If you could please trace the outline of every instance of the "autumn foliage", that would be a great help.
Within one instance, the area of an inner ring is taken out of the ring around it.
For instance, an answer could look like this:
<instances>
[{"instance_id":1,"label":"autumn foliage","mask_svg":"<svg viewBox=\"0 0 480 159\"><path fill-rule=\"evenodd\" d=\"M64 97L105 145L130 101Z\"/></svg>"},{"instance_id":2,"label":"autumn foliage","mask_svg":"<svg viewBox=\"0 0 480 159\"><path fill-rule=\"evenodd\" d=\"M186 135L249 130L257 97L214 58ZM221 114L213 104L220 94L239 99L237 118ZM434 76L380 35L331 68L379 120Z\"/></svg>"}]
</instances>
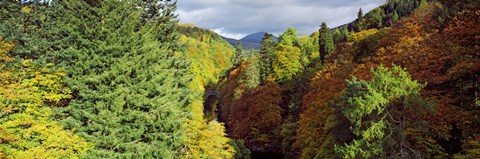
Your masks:
<instances>
[{"instance_id":1,"label":"autumn foliage","mask_svg":"<svg viewBox=\"0 0 480 159\"><path fill-rule=\"evenodd\" d=\"M65 100L71 99L71 91L58 81L65 75L61 70L57 70L50 68L41 68L33 65L31 60L25 60L19 59L15 60L7 54L14 45L10 43L5 43L0 36L0 60L1 61L0 70L0 158L63 158L67 157L72 158L78 158L92 148L92 145L88 143L84 139L73 133L73 131L64 129L57 121L53 120L53 107L64 106Z\"/></svg>"},{"instance_id":2,"label":"autumn foliage","mask_svg":"<svg viewBox=\"0 0 480 159\"><path fill-rule=\"evenodd\" d=\"M99 1L56 0L27 2L14 0L1 2L0 47L0 158L236 158L249 158L251 153L264 152L282 153L285 158L478 158L480 154L480 86L480 12L478 0L391 0L365 14L360 8L355 21L330 30L324 22L318 32L299 36L295 29L289 27L277 41L272 34L265 33L260 50L244 51L239 44L236 50L217 33L188 24L177 24L175 12L176 2L162 0L144 1L127 0Z\"/></svg>"},{"instance_id":3,"label":"autumn foliage","mask_svg":"<svg viewBox=\"0 0 480 159\"><path fill-rule=\"evenodd\" d=\"M409 143L415 151L411 154L421 155L428 158L446 156L456 153L465 155L454 155L459 158L478 154L478 147L472 145L473 140L478 142L478 120L473 114L478 113L477 95L479 78L473 74L478 74L478 40L476 36L480 28L478 18L472 18L478 15L478 10L462 10L447 23L446 27L442 28L437 19L438 13L437 11L443 9L442 4L432 3L422 7L410 16L400 21L390 29L368 30L351 34L348 42L341 44L330 59L335 64L330 64L318 73L324 76L311 79L309 92L304 96L303 107L297 134L297 142L293 145L301 151L300 158L325 157L328 148L320 147L327 142L331 146L340 142L338 138L334 141L330 140L341 134L327 134L337 128L329 127L329 117L333 116L335 109L342 109L337 103L341 103L342 90L345 86L343 81L353 75L364 80L370 80L372 76L370 69L382 65L391 66L395 64L405 68L411 75L413 79L421 83L428 83L420 94L435 105L433 110L414 108L407 108L405 122L411 125L406 128L403 134L407 136ZM351 67L344 76L333 76L346 72L337 69ZM333 65L337 65L335 71L330 73ZM336 84L331 82L330 78L337 79ZM330 157L336 155L330 152ZM398 114L393 112L395 118ZM468 148L461 151L462 147ZM337 118L337 122L343 121Z\"/></svg>"}]
</instances>

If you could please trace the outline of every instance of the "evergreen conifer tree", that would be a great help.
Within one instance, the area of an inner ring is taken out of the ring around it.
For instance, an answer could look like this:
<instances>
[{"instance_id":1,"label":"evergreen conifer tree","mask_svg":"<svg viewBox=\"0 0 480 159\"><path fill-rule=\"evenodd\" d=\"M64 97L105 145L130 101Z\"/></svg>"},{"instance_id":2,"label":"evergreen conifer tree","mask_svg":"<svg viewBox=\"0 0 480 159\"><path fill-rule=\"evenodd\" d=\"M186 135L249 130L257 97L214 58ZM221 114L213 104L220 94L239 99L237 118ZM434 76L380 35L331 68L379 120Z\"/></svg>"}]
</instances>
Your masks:
<instances>
[{"instance_id":1,"label":"evergreen conifer tree","mask_svg":"<svg viewBox=\"0 0 480 159\"><path fill-rule=\"evenodd\" d=\"M272 67L272 63L275 57L275 48L276 44L275 39L274 39L272 34L266 33L265 33L263 39L262 37L261 46L259 51L260 59L260 69L261 81L265 81L267 79L268 75L272 73L273 68Z\"/></svg>"},{"instance_id":2,"label":"evergreen conifer tree","mask_svg":"<svg viewBox=\"0 0 480 159\"><path fill-rule=\"evenodd\" d=\"M365 28L365 21L362 9L360 8L358 12L356 21L355 22L355 28L356 28L358 32L364 30Z\"/></svg>"},{"instance_id":3,"label":"evergreen conifer tree","mask_svg":"<svg viewBox=\"0 0 480 159\"><path fill-rule=\"evenodd\" d=\"M6 41L13 41L17 46L9 53L14 56L18 56L25 59L38 59L42 54L46 52L49 45L49 40L40 37L49 37L49 32L45 30L45 22L47 19L45 12L48 8L44 1L34 0L27 1L15 0L0 1L0 36L4 36Z\"/></svg>"},{"instance_id":4,"label":"evergreen conifer tree","mask_svg":"<svg viewBox=\"0 0 480 159\"><path fill-rule=\"evenodd\" d=\"M55 38L53 43L58 45L53 53L47 55L47 60L62 64L65 68L67 75L65 82L73 90L74 98L67 107L59 110L59 115L64 117L63 122L66 128L75 129L77 133L88 141L94 144L95 148L87 154L86 158L173 158L184 141L185 131L182 120L187 115L184 111L191 98L188 94L187 86L190 80L188 76L188 64L183 56L174 50L178 50L175 15L173 13L176 3L169 1L137 1L133 0L119 1L115 0L97 1L58 0L53 2L51 25L60 29L53 31Z\"/></svg>"},{"instance_id":5,"label":"evergreen conifer tree","mask_svg":"<svg viewBox=\"0 0 480 159\"><path fill-rule=\"evenodd\" d=\"M235 67L237 67L242 63L243 59L243 44L239 42L240 43L237 43L235 47L236 49L232 58L234 66Z\"/></svg>"},{"instance_id":6,"label":"evergreen conifer tree","mask_svg":"<svg viewBox=\"0 0 480 159\"><path fill-rule=\"evenodd\" d=\"M330 53L334 50L334 47L333 38L325 22L323 22L320 29L319 30L319 51L321 63L324 64L325 62L326 55Z\"/></svg>"}]
</instances>

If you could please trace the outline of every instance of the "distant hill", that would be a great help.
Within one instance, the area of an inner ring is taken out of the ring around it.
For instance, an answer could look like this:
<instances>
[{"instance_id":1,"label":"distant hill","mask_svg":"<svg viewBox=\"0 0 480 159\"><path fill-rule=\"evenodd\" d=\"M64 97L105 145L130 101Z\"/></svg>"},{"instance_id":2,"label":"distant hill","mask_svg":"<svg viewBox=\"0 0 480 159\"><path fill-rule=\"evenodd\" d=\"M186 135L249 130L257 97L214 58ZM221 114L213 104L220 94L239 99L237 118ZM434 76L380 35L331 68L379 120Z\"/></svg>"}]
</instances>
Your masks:
<instances>
[{"instance_id":1,"label":"distant hill","mask_svg":"<svg viewBox=\"0 0 480 159\"><path fill-rule=\"evenodd\" d=\"M235 50L225 39L216 33L210 30L198 27L192 24L181 24L178 26L178 30L181 34L179 38L179 41L186 53L188 59L191 63L191 70L193 74L197 75L196 79L202 79L196 82L200 82L194 84L197 86L206 87L206 84L211 83L215 83L219 81L219 76L226 70L232 66L231 58Z\"/></svg>"},{"instance_id":2,"label":"distant hill","mask_svg":"<svg viewBox=\"0 0 480 159\"><path fill-rule=\"evenodd\" d=\"M259 32L251 34L250 34L246 36L239 40L234 39L225 37L222 38L229 42L232 46L234 46L239 42L243 44L243 48L247 50L252 49L259 49L261 44L261 41L265 33L266 32ZM275 40L278 41L278 37L274 36Z\"/></svg>"},{"instance_id":3,"label":"distant hill","mask_svg":"<svg viewBox=\"0 0 480 159\"><path fill-rule=\"evenodd\" d=\"M371 10L367 13L363 15L362 20L356 19L349 23L332 28L332 31L336 29L343 30L341 29L347 28L349 32L358 32L359 28L356 27L359 22L363 23L363 29L359 29L362 30L377 28L390 27L394 25L400 18L408 16L416 9L422 5L421 0L390 0L380 6L375 8Z\"/></svg>"}]
</instances>

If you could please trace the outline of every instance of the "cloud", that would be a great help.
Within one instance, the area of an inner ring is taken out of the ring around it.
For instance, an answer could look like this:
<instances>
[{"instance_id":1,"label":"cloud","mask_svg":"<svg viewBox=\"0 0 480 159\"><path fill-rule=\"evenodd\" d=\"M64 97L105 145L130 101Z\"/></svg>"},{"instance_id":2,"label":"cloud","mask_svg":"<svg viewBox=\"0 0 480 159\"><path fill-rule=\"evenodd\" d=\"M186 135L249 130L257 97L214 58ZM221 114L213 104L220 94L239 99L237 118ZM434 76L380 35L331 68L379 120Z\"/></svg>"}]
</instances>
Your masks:
<instances>
[{"instance_id":1,"label":"cloud","mask_svg":"<svg viewBox=\"0 0 480 159\"><path fill-rule=\"evenodd\" d=\"M213 29L209 29L225 37L227 37L235 39L240 39L246 36L246 34L240 33L234 33L226 32L225 33L224 28L217 28Z\"/></svg>"},{"instance_id":2,"label":"cloud","mask_svg":"<svg viewBox=\"0 0 480 159\"><path fill-rule=\"evenodd\" d=\"M335 27L350 22L355 19L359 8L363 9L364 13L382 4L386 0L179 0L177 4L178 6L177 12L182 23L192 23L204 28L210 29L224 36L237 39L245 35L261 31L265 31L277 35L282 33L289 27L293 27L301 34L309 34L317 30L319 25L324 21L331 27Z\"/></svg>"}]
</instances>

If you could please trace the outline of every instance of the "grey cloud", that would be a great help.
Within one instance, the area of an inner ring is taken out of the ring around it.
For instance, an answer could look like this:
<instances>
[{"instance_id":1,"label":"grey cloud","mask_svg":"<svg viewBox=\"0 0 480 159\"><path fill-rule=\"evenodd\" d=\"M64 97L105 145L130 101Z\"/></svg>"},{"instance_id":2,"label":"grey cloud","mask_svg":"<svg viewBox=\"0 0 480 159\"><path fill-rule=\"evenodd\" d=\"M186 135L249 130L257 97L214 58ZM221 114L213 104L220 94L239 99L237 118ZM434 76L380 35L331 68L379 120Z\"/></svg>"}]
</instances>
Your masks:
<instances>
[{"instance_id":1,"label":"grey cloud","mask_svg":"<svg viewBox=\"0 0 480 159\"><path fill-rule=\"evenodd\" d=\"M318 25L324 21L331 27L335 27L351 21L355 19L357 11L361 7L365 12L376 7L385 2L385 0L179 0L177 12L182 23L192 23L204 28L222 30L222 34L227 35L237 35L233 38L241 38L238 36L248 34L260 31L264 31L276 34L280 34L289 27L296 28L300 34L309 34L318 29Z\"/></svg>"}]
</instances>

